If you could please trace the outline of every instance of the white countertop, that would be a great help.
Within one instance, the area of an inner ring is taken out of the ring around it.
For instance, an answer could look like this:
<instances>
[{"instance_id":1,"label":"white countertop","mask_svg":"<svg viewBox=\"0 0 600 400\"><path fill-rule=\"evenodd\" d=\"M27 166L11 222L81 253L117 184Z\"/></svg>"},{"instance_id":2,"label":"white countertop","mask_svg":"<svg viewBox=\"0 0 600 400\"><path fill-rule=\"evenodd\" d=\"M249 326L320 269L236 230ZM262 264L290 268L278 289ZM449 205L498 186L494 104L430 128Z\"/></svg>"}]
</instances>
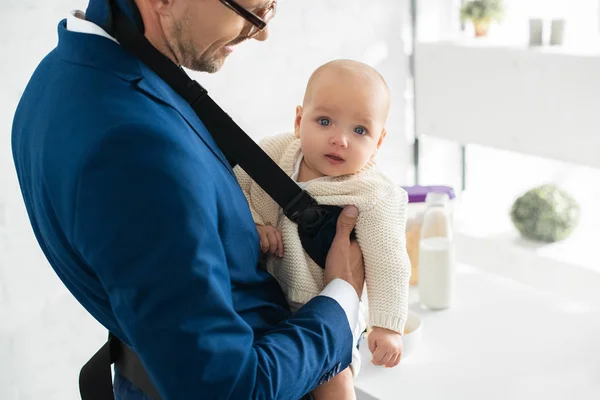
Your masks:
<instances>
[{"instance_id":1,"label":"white countertop","mask_svg":"<svg viewBox=\"0 0 600 400\"><path fill-rule=\"evenodd\" d=\"M410 308L419 313L423 320L422 340L409 357L391 370L369 364L370 356L367 346L361 346L363 366L356 382L358 400L418 399L545 399L600 399L600 304L581 303L553 295L480 269L460 265L457 269L457 294L455 304L449 310L434 312L423 310L414 301Z\"/></svg>"}]
</instances>

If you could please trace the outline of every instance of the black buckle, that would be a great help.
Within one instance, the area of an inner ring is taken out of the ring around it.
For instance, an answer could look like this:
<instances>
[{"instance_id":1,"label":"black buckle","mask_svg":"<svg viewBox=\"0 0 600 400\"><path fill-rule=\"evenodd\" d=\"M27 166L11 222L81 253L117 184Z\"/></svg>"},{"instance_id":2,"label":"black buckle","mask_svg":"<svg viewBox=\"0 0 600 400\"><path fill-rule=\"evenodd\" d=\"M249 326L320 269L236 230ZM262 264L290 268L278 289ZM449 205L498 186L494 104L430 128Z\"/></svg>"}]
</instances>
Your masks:
<instances>
[{"instance_id":1,"label":"black buckle","mask_svg":"<svg viewBox=\"0 0 600 400\"><path fill-rule=\"evenodd\" d=\"M302 190L299 194L294 197L283 209L284 214L292 221L296 222L303 211L308 207L313 204L317 204L315 200L309 193L304 190Z\"/></svg>"},{"instance_id":2,"label":"black buckle","mask_svg":"<svg viewBox=\"0 0 600 400\"><path fill-rule=\"evenodd\" d=\"M315 204L309 206L302 212L300 220L298 221L298 225L300 225L304 231L313 237L318 233L323 224L324 219L329 216L330 213L323 207L315 203Z\"/></svg>"}]
</instances>

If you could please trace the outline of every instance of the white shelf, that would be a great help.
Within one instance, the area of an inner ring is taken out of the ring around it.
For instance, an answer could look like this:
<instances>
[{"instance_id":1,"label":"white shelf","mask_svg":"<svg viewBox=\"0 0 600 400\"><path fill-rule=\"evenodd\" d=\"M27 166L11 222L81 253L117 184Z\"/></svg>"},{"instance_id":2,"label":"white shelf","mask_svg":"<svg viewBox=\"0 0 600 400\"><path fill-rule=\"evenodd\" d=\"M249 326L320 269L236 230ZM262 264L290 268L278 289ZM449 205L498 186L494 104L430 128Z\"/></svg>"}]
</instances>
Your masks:
<instances>
[{"instance_id":1,"label":"white shelf","mask_svg":"<svg viewBox=\"0 0 600 400\"><path fill-rule=\"evenodd\" d=\"M488 38L464 38L455 40L422 41L417 44L417 49L424 47L438 47L450 48L499 51L522 52L533 53L543 55L559 55L565 57L600 57L600 39L593 42L597 43L578 47L572 46L551 46L547 45L541 46L530 46L525 43L510 42Z\"/></svg>"},{"instance_id":2,"label":"white shelf","mask_svg":"<svg viewBox=\"0 0 600 400\"><path fill-rule=\"evenodd\" d=\"M509 46L487 42L466 42L432 42L418 43L415 50L416 64L416 116L418 133L451 140L465 144L477 144L600 168L600 56L600 51L553 48L532 49L521 46Z\"/></svg>"}]
</instances>

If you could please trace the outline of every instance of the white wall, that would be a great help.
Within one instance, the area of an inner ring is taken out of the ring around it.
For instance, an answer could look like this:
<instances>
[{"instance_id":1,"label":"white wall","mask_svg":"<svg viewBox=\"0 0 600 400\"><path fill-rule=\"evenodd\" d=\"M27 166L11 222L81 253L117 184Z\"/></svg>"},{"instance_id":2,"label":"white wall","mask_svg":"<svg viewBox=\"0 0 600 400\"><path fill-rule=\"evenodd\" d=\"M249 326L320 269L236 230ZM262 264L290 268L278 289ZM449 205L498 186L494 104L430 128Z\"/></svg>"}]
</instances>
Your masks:
<instances>
[{"instance_id":1,"label":"white wall","mask_svg":"<svg viewBox=\"0 0 600 400\"><path fill-rule=\"evenodd\" d=\"M304 0L282 2L276 19L272 22L270 39L266 43L252 42L239 47L230 57L221 73L216 75L196 74L195 78L209 89L209 93L256 139L272 133L292 130L296 104L301 104L305 86L312 71L325 62L337 58L350 58L363 61L377 68L385 77L392 90L392 107L388 123L388 135L378 157L379 163L384 170L400 182L404 182L408 166L410 162L404 126L404 97L407 59L404 54L402 39L402 23L405 17L405 0L375 0L368 3L358 0Z\"/></svg>"},{"instance_id":2,"label":"white wall","mask_svg":"<svg viewBox=\"0 0 600 400\"><path fill-rule=\"evenodd\" d=\"M447 40L456 36L460 29L460 14L461 0L417 0L417 36L419 41Z\"/></svg>"},{"instance_id":3,"label":"white wall","mask_svg":"<svg viewBox=\"0 0 600 400\"><path fill-rule=\"evenodd\" d=\"M72 298L47 264L33 237L21 199L10 153L10 130L14 111L20 94L37 63L56 43L56 24L72 8L85 8L86 0L55 0L49 1L22 0L17 1L2 1L0 16L0 399L14 400L39 399L78 399L77 376L80 367L105 338L105 332ZM305 84L312 70L322 63L334 58L353 58L372 63L386 78L393 92L393 102L389 122L388 137L379 157L382 168L400 182L404 182L409 161L407 143L404 133L404 106L405 62L401 35L404 1L392 0L372 0L367 3L360 0L282 1L279 15L273 23L272 38L265 44L248 44L236 50L221 73L215 76L197 75L221 104L255 138L273 133L292 129L294 108L301 100Z\"/></svg>"}]
</instances>

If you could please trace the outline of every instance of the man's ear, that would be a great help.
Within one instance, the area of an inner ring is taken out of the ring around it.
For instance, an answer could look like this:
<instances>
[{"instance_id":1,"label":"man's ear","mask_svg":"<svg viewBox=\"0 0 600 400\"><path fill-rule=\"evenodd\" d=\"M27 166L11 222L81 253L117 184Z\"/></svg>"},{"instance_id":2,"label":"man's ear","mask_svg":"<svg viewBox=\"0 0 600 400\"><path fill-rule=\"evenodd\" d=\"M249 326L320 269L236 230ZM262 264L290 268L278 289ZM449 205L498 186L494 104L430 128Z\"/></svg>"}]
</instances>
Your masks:
<instances>
[{"instance_id":1,"label":"man's ear","mask_svg":"<svg viewBox=\"0 0 600 400\"><path fill-rule=\"evenodd\" d=\"M384 139L386 136L387 132L385 128L383 128L377 145L377 149L379 149L382 144Z\"/></svg>"},{"instance_id":2,"label":"man's ear","mask_svg":"<svg viewBox=\"0 0 600 400\"><path fill-rule=\"evenodd\" d=\"M300 138L300 128L302 117L303 111L303 107L299 105L296 108L296 115L294 123L294 133L296 138Z\"/></svg>"}]
</instances>

